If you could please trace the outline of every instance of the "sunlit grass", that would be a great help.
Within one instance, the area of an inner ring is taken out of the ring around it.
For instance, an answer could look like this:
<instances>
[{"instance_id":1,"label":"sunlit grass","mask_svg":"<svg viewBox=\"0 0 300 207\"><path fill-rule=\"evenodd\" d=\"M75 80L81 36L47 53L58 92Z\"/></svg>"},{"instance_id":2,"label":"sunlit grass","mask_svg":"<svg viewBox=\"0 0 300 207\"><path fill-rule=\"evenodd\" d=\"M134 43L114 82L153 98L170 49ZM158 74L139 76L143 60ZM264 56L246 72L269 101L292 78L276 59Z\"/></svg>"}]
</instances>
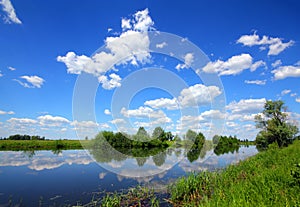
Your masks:
<instances>
[{"instance_id":1,"label":"sunlit grass","mask_svg":"<svg viewBox=\"0 0 300 207\"><path fill-rule=\"evenodd\" d=\"M177 206L300 206L300 188L297 177L297 173L291 173L298 172L297 163L300 163L300 142L298 141L292 145L283 149L271 149L265 152L262 152L236 165L231 165L221 172L207 172L196 174L192 174L187 177L181 178L173 185L170 188L171 195L170 202Z\"/></svg>"}]
</instances>

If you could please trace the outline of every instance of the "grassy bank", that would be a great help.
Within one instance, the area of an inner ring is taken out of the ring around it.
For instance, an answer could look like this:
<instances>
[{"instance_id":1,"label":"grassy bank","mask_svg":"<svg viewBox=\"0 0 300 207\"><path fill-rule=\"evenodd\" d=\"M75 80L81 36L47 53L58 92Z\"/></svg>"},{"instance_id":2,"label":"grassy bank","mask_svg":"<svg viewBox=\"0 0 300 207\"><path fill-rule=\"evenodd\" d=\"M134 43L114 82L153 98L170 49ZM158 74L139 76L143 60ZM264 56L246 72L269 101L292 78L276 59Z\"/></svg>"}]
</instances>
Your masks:
<instances>
[{"instance_id":1,"label":"grassy bank","mask_svg":"<svg viewBox=\"0 0 300 207\"><path fill-rule=\"evenodd\" d=\"M204 172L190 175L186 177L179 178L174 184L169 187L169 195L168 202L174 206L266 206L300 206L300 141L295 141L295 143L286 148L280 149L275 147L266 151L262 152L235 165L231 165L222 171L216 172ZM103 200L98 202L96 206L124 206L125 203L128 206L143 206L146 201L148 206L159 206L158 199L153 193L139 197L135 197L135 202L128 202L132 196L129 194L106 196ZM149 202L150 200L156 202Z\"/></svg>"},{"instance_id":2,"label":"grassy bank","mask_svg":"<svg viewBox=\"0 0 300 207\"><path fill-rule=\"evenodd\" d=\"M68 149L82 149L82 145L82 141L76 140L0 140L0 150L48 150L52 150L63 149L61 150ZM88 141L83 141L83 142L87 142Z\"/></svg>"},{"instance_id":3,"label":"grassy bank","mask_svg":"<svg viewBox=\"0 0 300 207\"><path fill-rule=\"evenodd\" d=\"M275 148L260 153L236 165L232 165L222 172L208 172L197 174L192 174L185 178L180 178L174 185L170 187L170 191L171 195L170 202L177 206L300 206L300 179L299 175L300 171L300 166L296 167L300 161L300 141L296 141L295 143L286 148L281 149Z\"/></svg>"}]
</instances>

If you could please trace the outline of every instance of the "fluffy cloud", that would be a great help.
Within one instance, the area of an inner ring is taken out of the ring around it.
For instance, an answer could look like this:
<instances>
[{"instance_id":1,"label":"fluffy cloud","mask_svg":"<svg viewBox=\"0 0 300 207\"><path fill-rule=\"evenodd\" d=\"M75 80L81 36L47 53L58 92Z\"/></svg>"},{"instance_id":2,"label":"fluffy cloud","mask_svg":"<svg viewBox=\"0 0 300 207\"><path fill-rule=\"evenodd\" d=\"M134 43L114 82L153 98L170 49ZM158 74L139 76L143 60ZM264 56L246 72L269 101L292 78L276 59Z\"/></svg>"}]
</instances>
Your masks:
<instances>
[{"instance_id":1,"label":"fluffy cloud","mask_svg":"<svg viewBox=\"0 0 300 207\"><path fill-rule=\"evenodd\" d=\"M57 127L62 125L63 124L69 123L71 122L67 119L63 117L57 116L47 115L43 115L45 116L40 116L37 118L40 124L40 125L45 126L57 126Z\"/></svg>"},{"instance_id":2,"label":"fluffy cloud","mask_svg":"<svg viewBox=\"0 0 300 207\"><path fill-rule=\"evenodd\" d=\"M139 11L134 14L133 28L138 31L142 31L143 32L147 31L153 27L154 23L149 15L149 10L146 8L145 10Z\"/></svg>"},{"instance_id":3,"label":"fluffy cloud","mask_svg":"<svg viewBox=\"0 0 300 207\"><path fill-rule=\"evenodd\" d=\"M89 128L98 127L99 125L98 123L91 121L80 121L74 120L76 121L71 122L71 125L76 127L79 128Z\"/></svg>"},{"instance_id":4,"label":"fluffy cloud","mask_svg":"<svg viewBox=\"0 0 300 207\"><path fill-rule=\"evenodd\" d=\"M7 115L7 114L9 115L16 114L12 111L6 111L0 110L0 115Z\"/></svg>"},{"instance_id":5,"label":"fluffy cloud","mask_svg":"<svg viewBox=\"0 0 300 207\"><path fill-rule=\"evenodd\" d=\"M245 83L248 84L265 85L267 80L245 80Z\"/></svg>"},{"instance_id":6,"label":"fluffy cloud","mask_svg":"<svg viewBox=\"0 0 300 207\"><path fill-rule=\"evenodd\" d=\"M276 60L275 62L271 64L273 68L275 68L281 65L282 65L282 61L280 60Z\"/></svg>"},{"instance_id":7,"label":"fluffy cloud","mask_svg":"<svg viewBox=\"0 0 300 207\"><path fill-rule=\"evenodd\" d=\"M22 24L21 20L17 17L15 10L10 0L1 0L0 3L0 5L2 5L3 10L6 14L7 16L4 17L4 19L5 23L9 23Z\"/></svg>"},{"instance_id":8,"label":"fluffy cloud","mask_svg":"<svg viewBox=\"0 0 300 207\"><path fill-rule=\"evenodd\" d=\"M171 99L165 98L159 98L161 99L149 100L147 101L143 104L149 106L156 109L163 108L165 108L169 110L175 110L179 108L179 106L176 98Z\"/></svg>"},{"instance_id":9,"label":"fluffy cloud","mask_svg":"<svg viewBox=\"0 0 300 207\"><path fill-rule=\"evenodd\" d=\"M156 119L152 121L147 122L143 122L139 121L134 122L134 125L139 127L154 128L155 126L159 126L163 125L167 123L171 123L172 121L169 117L165 116L163 116L161 117Z\"/></svg>"},{"instance_id":10,"label":"fluffy cloud","mask_svg":"<svg viewBox=\"0 0 300 207\"><path fill-rule=\"evenodd\" d=\"M209 119L224 119L225 117L224 113L220 112L222 111L216 110L208 110L210 111L206 111L200 114L201 119L205 120L206 118L206 120Z\"/></svg>"},{"instance_id":11,"label":"fluffy cloud","mask_svg":"<svg viewBox=\"0 0 300 207\"><path fill-rule=\"evenodd\" d=\"M134 117L143 118L147 118L151 116L153 116L153 114L154 110L148 107L144 107L142 106L137 109L129 110L127 110L127 109L123 107L121 110L121 114L126 117Z\"/></svg>"},{"instance_id":12,"label":"fluffy cloud","mask_svg":"<svg viewBox=\"0 0 300 207\"><path fill-rule=\"evenodd\" d=\"M160 48L161 49L165 47L166 45L167 47L167 43L165 42L163 42L159 44L156 44L156 48Z\"/></svg>"},{"instance_id":13,"label":"fluffy cloud","mask_svg":"<svg viewBox=\"0 0 300 207\"><path fill-rule=\"evenodd\" d=\"M121 85L121 80L122 80L119 75L118 75L114 73L113 73L109 75L110 79L109 81L107 77L103 75L98 78L99 83L101 83L103 88L109 90L114 89L112 88L120 87Z\"/></svg>"},{"instance_id":14,"label":"fluffy cloud","mask_svg":"<svg viewBox=\"0 0 300 207\"><path fill-rule=\"evenodd\" d=\"M16 81L21 85L27 88L41 88L41 87L45 81L43 78L36 76L21 76L20 78L25 80L27 82L24 82L20 80L14 79Z\"/></svg>"},{"instance_id":15,"label":"fluffy cloud","mask_svg":"<svg viewBox=\"0 0 300 207\"><path fill-rule=\"evenodd\" d=\"M266 99L264 98L260 98L262 99L243 99L238 102L234 101L229 104L226 108L232 112L230 113L237 114L251 114L258 113L263 110Z\"/></svg>"},{"instance_id":16,"label":"fluffy cloud","mask_svg":"<svg viewBox=\"0 0 300 207\"><path fill-rule=\"evenodd\" d=\"M176 67L177 70L183 69L191 67L191 63L192 64L194 60L194 56L193 53L187 53L184 57L184 64L178 64Z\"/></svg>"},{"instance_id":17,"label":"fluffy cloud","mask_svg":"<svg viewBox=\"0 0 300 207\"><path fill-rule=\"evenodd\" d=\"M175 110L179 109L179 107L183 108L192 107L209 104L210 103L218 96L222 93L220 89L216 86L206 86L202 84L198 84L194 85L184 89L180 92L180 96L172 99L167 98L163 98L151 100L147 101L143 104L149 106L155 109L160 109L164 108L170 110Z\"/></svg>"},{"instance_id":18,"label":"fluffy cloud","mask_svg":"<svg viewBox=\"0 0 300 207\"><path fill-rule=\"evenodd\" d=\"M299 97L294 100L299 103L300 103L300 97Z\"/></svg>"},{"instance_id":19,"label":"fluffy cloud","mask_svg":"<svg viewBox=\"0 0 300 207\"><path fill-rule=\"evenodd\" d=\"M108 115L112 114L111 113L109 109L105 109L104 112L104 114Z\"/></svg>"},{"instance_id":20,"label":"fluffy cloud","mask_svg":"<svg viewBox=\"0 0 300 207\"><path fill-rule=\"evenodd\" d=\"M78 55L73 52L69 52L64 56L58 56L57 61L65 63L68 73L75 74L80 74L84 72L97 76L99 81L105 89L111 89L120 86L120 77L114 74L109 82L104 74L110 70L114 69L113 65L130 64L137 66L139 64L144 64L150 61L151 56L149 49L150 42L147 31L150 30L154 23L150 17L148 9L135 13L132 19L122 19L122 27L123 31L118 37L107 37L105 41L106 45L106 50L98 53L91 57L88 57L84 55Z\"/></svg>"},{"instance_id":21,"label":"fluffy cloud","mask_svg":"<svg viewBox=\"0 0 300 207\"><path fill-rule=\"evenodd\" d=\"M181 107L185 108L186 107L196 106L209 104L210 103L218 96L222 93L220 89L216 86L206 86L201 84L198 84L191 86L188 88L182 90L179 97L178 98L178 103L179 101Z\"/></svg>"},{"instance_id":22,"label":"fluffy cloud","mask_svg":"<svg viewBox=\"0 0 300 207\"><path fill-rule=\"evenodd\" d=\"M300 66L294 65L296 66L291 66L292 65L288 66L281 66L276 69L271 71L274 75L274 79L277 80L284 79L288 77L300 77Z\"/></svg>"},{"instance_id":23,"label":"fluffy cloud","mask_svg":"<svg viewBox=\"0 0 300 207\"><path fill-rule=\"evenodd\" d=\"M276 38L265 36L261 37L255 33L251 35L242 35L237 41L237 43L240 43L244 45L245 46L249 46L249 47L257 45L265 47L268 47L269 51L268 50L268 55L277 55L286 49L294 44L294 42L295 41L291 40L288 42L282 42L282 39L280 38Z\"/></svg>"},{"instance_id":24,"label":"fluffy cloud","mask_svg":"<svg viewBox=\"0 0 300 207\"><path fill-rule=\"evenodd\" d=\"M116 119L115 119L111 121L109 121L113 124L125 124L126 122L124 119L118 118Z\"/></svg>"},{"instance_id":25,"label":"fluffy cloud","mask_svg":"<svg viewBox=\"0 0 300 207\"><path fill-rule=\"evenodd\" d=\"M123 30L127 30L132 28L131 24L129 19L127 19L123 18L121 21L121 27Z\"/></svg>"},{"instance_id":26,"label":"fluffy cloud","mask_svg":"<svg viewBox=\"0 0 300 207\"><path fill-rule=\"evenodd\" d=\"M151 119L150 121L146 122L137 121L136 120L135 125L142 126L146 127L155 126L167 123L171 123L173 121L161 110L154 110L151 108L142 106L137 109L129 110L125 109L127 108L122 108L121 110L121 114L126 117L138 118L141 119L146 118Z\"/></svg>"},{"instance_id":27,"label":"fluffy cloud","mask_svg":"<svg viewBox=\"0 0 300 207\"><path fill-rule=\"evenodd\" d=\"M222 75L236 75L247 69L250 69L250 71L255 71L258 67L265 66L265 62L261 61L261 60L254 63L253 64L253 59L251 55L247 54L242 54L234 56L233 56L226 61L218 60L214 62L209 62L207 65L203 67L203 71L207 73L217 73L221 76Z\"/></svg>"}]
</instances>

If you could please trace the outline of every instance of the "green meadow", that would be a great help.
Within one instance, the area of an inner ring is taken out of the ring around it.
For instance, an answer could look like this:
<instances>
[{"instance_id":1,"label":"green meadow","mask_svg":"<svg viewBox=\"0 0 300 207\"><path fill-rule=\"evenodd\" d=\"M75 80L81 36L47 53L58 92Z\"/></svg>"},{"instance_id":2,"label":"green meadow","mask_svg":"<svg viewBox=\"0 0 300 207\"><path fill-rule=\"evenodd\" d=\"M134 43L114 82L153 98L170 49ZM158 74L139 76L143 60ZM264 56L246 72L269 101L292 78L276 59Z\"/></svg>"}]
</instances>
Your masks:
<instances>
[{"instance_id":1,"label":"green meadow","mask_svg":"<svg viewBox=\"0 0 300 207\"><path fill-rule=\"evenodd\" d=\"M13 150L19 151L19 150L23 151L30 150L56 150L77 149L83 149L82 144L82 142L86 142L88 141L70 140L0 140L0 150L4 151L5 150Z\"/></svg>"},{"instance_id":2,"label":"green meadow","mask_svg":"<svg viewBox=\"0 0 300 207\"><path fill-rule=\"evenodd\" d=\"M214 172L209 172L193 173L186 177L179 178L176 182L170 185L167 193L169 196L162 201L174 206L209 206L213 207L218 206L229 206L233 207L248 206L300 206L300 142L299 140L285 148L279 148L275 144L270 146L268 150L260 152L256 155L220 171ZM159 195L150 189L138 187L140 189L132 190L124 194L118 194L108 195L101 201L93 203L97 206L142 206L146 203L150 206L159 206L160 200Z\"/></svg>"}]
</instances>

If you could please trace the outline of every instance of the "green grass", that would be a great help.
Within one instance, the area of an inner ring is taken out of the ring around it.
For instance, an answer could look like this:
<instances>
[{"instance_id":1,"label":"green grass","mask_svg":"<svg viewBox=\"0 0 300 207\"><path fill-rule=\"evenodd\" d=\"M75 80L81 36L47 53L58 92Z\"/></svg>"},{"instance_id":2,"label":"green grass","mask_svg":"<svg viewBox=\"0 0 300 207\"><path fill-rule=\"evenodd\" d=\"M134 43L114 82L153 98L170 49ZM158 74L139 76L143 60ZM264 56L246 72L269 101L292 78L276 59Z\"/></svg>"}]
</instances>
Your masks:
<instances>
[{"instance_id":1,"label":"green grass","mask_svg":"<svg viewBox=\"0 0 300 207\"><path fill-rule=\"evenodd\" d=\"M232 165L228 167L223 171L219 172L205 172L197 174L192 174L187 177L180 178L175 184L170 187L171 196L169 201L175 206L300 206L300 192L299 179L300 167L298 167L300 162L300 141L296 141L295 143L286 148L280 149L274 148L264 152L261 152L255 156L243 161L236 165Z\"/></svg>"},{"instance_id":2,"label":"green grass","mask_svg":"<svg viewBox=\"0 0 300 207\"><path fill-rule=\"evenodd\" d=\"M170 196L162 202L167 202L173 206L185 206L183 207L203 206L216 207L214 206L246 207L251 206L255 207L274 206L300 206L300 141L296 141L287 148L279 149L273 145L266 151L261 152L235 165L231 165L222 171L194 173L186 177L179 178L174 184L170 185L167 193ZM161 199L159 194L146 187L137 186L136 188L130 189L123 193L107 193L102 200L93 201L85 206L102 206L106 207L133 206L160 206Z\"/></svg>"},{"instance_id":3,"label":"green grass","mask_svg":"<svg viewBox=\"0 0 300 207\"><path fill-rule=\"evenodd\" d=\"M0 150L4 151L5 150L43 150L70 149L83 149L82 144L83 143L89 141L69 140L0 140Z\"/></svg>"}]
</instances>

